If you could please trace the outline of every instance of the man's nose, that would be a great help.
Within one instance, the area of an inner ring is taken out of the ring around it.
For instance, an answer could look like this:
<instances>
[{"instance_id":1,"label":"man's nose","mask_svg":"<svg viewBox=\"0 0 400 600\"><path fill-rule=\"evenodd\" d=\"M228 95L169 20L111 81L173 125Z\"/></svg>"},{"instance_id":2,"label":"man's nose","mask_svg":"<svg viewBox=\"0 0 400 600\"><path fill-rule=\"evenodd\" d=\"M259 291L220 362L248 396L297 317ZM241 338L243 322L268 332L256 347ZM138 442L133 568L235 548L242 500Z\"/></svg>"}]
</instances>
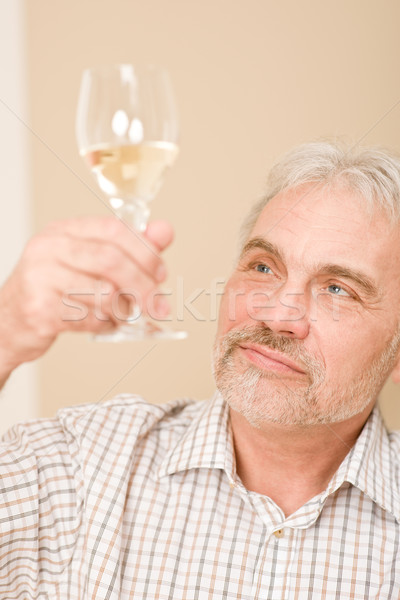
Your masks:
<instances>
[{"instance_id":1,"label":"man's nose","mask_svg":"<svg viewBox=\"0 0 400 600\"><path fill-rule=\"evenodd\" d=\"M306 338L309 332L310 326L310 321L308 313L306 294L302 292L282 290L279 294L275 294L269 298L265 298L264 302L260 301L260 298L253 304L251 317L260 322L264 322L273 332L286 337L301 339Z\"/></svg>"}]
</instances>

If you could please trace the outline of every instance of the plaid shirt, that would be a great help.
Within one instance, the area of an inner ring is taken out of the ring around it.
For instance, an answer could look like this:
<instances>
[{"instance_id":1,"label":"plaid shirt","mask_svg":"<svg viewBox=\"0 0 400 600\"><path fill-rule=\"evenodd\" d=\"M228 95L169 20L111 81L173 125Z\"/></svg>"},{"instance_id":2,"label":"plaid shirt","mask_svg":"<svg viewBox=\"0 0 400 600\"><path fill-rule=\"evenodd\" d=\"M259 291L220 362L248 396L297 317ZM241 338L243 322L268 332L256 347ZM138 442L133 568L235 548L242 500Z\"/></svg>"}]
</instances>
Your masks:
<instances>
[{"instance_id":1,"label":"plaid shirt","mask_svg":"<svg viewBox=\"0 0 400 600\"><path fill-rule=\"evenodd\" d=\"M55 419L23 424L9 432L1 448L0 543L0 596L1 600L42 598L75 600L180 599L300 600L311 599L400 599L400 485L399 476L400 434L387 434L378 410L374 411L357 441L326 489L287 518L270 498L246 490L236 476L228 410L218 394L211 402L179 401L165 405L151 405L136 397L123 396L99 405L88 405L60 411Z\"/></svg>"}]
</instances>

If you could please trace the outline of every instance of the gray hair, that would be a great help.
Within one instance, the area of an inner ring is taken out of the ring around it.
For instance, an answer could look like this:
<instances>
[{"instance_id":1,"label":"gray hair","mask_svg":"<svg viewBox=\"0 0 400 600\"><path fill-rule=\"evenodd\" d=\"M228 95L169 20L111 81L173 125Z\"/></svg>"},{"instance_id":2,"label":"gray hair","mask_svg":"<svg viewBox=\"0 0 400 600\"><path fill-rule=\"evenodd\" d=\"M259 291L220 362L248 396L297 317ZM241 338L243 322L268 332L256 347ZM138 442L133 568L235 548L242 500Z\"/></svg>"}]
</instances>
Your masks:
<instances>
[{"instance_id":1,"label":"gray hair","mask_svg":"<svg viewBox=\"0 0 400 600\"><path fill-rule=\"evenodd\" d=\"M252 208L243 223L241 229L241 243L246 241L264 207L271 199L284 190L311 183L319 187L343 187L361 197L371 213L377 207L384 210L392 223L400 220L400 157L390 151L380 148L361 148L339 142L323 141L303 144L297 147L284 156L270 171L267 181L267 187L263 196Z\"/></svg>"}]
</instances>

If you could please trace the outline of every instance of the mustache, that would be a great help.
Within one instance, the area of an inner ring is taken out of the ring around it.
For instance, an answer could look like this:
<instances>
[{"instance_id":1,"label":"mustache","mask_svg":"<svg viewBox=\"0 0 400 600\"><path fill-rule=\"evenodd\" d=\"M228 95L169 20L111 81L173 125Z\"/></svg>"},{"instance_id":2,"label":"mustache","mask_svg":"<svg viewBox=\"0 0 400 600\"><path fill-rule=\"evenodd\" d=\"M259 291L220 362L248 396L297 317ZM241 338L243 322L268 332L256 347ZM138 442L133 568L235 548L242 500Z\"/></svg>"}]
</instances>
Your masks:
<instances>
[{"instance_id":1,"label":"mustache","mask_svg":"<svg viewBox=\"0 0 400 600\"><path fill-rule=\"evenodd\" d=\"M323 365L305 349L301 341L299 340L275 334L272 330L264 325L254 327L245 327L239 330L232 330L226 334L222 340L221 350L223 355L228 358L238 346L245 342L258 344L267 348L278 351L301 364L302 368L307 372L323 374Z\"/></svg>"}]
</instances>

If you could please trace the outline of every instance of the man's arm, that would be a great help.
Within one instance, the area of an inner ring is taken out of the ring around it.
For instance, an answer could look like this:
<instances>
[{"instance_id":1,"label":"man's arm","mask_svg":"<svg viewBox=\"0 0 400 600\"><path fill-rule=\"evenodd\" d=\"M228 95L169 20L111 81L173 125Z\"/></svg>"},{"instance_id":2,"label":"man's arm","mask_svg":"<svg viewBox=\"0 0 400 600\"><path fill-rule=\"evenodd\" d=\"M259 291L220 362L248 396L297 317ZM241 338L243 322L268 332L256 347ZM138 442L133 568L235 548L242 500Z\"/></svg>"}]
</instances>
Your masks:
<instances>
[{"instance_id":1,"label":"man's arm","mask_svg":"<svg viewBox=\"0 0 400 600\"><path fill-rule=\"evenodd\" d=\"M159 316L165 316L167 310L163 302L156 295L154 303L149 300L165 277L165 267L159 253L172 242L173 233L169 224L161 221L150 224L145 234L139 234L114 217L99 218L95 217L65 220L53 223L29 241L15 269L0 290L0 387L4 384L12 371L21 364L39 357L47 350L59 334L64 331L87 331L98 333L114 328L122 316L128 316L132 308L132 297L139 299L145 312L148 302Z\"/></svg>"}]
</instances>

